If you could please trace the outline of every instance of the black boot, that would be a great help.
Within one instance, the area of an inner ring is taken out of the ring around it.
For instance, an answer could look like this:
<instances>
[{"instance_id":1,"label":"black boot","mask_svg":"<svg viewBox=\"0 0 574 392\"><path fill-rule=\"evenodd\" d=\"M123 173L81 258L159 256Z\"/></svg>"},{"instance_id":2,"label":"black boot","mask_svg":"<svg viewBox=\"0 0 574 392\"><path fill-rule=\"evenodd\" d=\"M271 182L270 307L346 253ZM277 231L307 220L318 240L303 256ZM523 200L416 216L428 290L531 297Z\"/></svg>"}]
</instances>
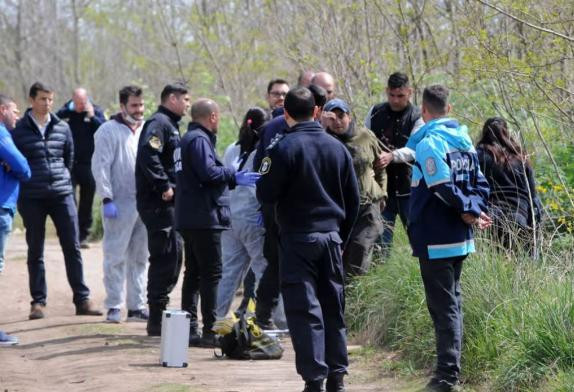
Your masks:
<instances>
[{"instance_id":1,"label":"black boot","mask_svg":"<svg viewBox=\"0 0 574 392\"><path fill-rule=\"evenodd\" d=\"M162 314L165 309L165 305L155 305L149 304L149 317L147 323L147 328L146 328L148 336L161 336Z\"/></svg>"},{"instance_id":2,"label":"black boot","mask_svg":"<svg viewBox=\"0 0 574 392\"><path fill-rule=\"evenodd\" d=\"M196 327L191 327L190 330L189 343L188 347L200 347L201 337Z\"/></svg>"},{"instance_id":3,"label":"black boot","mask_svg":"<svg viewBox=\"0 0 574 392\"><path fill-rule=\"evenodd\" d=\"M306 381L305 386L303 392L324 392L323 385L323 380L316 380L314 381Z\"/></svg>"},{"instance_id":4,"label":"black boot","mask_svg":"<svg viewBox=\"0 0 574 392\"><path fill-rule=\"evenodd\" d=\"M326 392L345 392L345 388L343 379L345 374L343 373L335 373L329 375L326 382Z\"/></svg>"}]
</instances>

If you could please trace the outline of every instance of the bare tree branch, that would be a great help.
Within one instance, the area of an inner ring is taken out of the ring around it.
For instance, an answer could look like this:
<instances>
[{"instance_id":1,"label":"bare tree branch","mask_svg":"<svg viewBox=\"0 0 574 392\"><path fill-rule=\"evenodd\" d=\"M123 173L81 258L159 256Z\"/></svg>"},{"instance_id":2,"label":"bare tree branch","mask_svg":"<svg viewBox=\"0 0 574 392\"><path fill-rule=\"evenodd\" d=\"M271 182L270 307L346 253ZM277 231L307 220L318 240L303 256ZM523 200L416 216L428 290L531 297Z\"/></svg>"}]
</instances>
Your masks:
<instances>
[{"instance_id":1,"label":"bare tree branch","mask_svg":"<svg viewBox=\"0 0 574 392\"><path fill-rule=\"evenodd\" d=\"M526 25L532 28L546 33L551 34L574 43L574 38L560 33L550 29L535 25L527 21L517 17L514 15L484 0L474 0L488 7L493 9L502 14L516 21Z\"/></svg>"}]
</instances>

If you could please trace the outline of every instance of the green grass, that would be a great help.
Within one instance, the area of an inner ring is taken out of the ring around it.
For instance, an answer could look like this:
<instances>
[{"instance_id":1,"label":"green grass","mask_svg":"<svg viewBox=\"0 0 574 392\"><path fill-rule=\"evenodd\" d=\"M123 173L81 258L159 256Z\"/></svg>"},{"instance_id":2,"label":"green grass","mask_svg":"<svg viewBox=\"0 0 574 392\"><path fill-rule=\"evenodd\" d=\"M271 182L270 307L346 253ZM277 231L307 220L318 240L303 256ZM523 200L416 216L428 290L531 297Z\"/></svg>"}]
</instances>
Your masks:
<instances>
[{"instance_id":1,"label":"green grass","mask_svg":"<svg viewBox=\"0 0 574 392\"><path fill-rule=\"evenodd\" d=\"M463 379L471 384L484 386L488 391L539 391L554 385L558 390L572 380L574 365L574 296L572 268L573 240L569 238L557 248L547 246L541 261L534 261L523 255L510 255L496 251L487 240L479 241L479 252L465 260L462 279L464 306L465 333L463 351ZM391 256L385 263L374 268L369 274L354 281L349 289L347 313L349 328L360 341L398 353L398 363L394 371L401 375L412 366L412 371L430 369L434 363L434 333L424 299L424 294L417 261L411 257L404 233L399 233Z\"/></svg>"}]
</instances>

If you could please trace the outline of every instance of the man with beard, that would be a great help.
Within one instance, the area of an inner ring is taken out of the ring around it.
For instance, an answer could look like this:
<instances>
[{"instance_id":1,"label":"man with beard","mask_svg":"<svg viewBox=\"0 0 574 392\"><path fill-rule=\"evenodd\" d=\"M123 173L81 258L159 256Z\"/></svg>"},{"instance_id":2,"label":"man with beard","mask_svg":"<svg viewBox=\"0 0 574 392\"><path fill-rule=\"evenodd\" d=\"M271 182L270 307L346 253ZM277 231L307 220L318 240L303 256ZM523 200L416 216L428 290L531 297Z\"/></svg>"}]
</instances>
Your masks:
<instances>
[{"instance_id":1,"label":"man with beard","mask_svg":"<svg viewBox=\"0 0 574 392\"><path fill-rule=\"evenodd\" d=\"M136 86L126 86L119 91L119 98L121 111L101 126L95 135L95 147L91 165L97 192L103 203L102 211L104 234L103 242L104 262L104 284L107 296L104 304L108 311L106 321L119 324L121 317L120 308L123 302L125 284L127 288L127 321L148 321L148 312L145 305L145 294L147 255L147 236L145 227L140 218L136 208L135 165L137 146L143 123L144 105L142 89Z\"/></svg>"},{"instance_id":2,"label":"man with beard","mask_svg":"<svg viewBox=\"0 0 574 392\"><path fill-rule=\"evenodd\" d=\"M148 288L149 319L147 325L148 336L161 336L161 323L162 313L169 302L169 295L176 285L182 262L182 239L173 228L175 215L174 198L176 184L173 155L180 141L178 123L189 107L189 97L187 87L178 83L166 85L161 94L161 103L156 112L145 123L139 141L136 162L136 195L138 212L147 229L149 254Z\"/></svg>"},{"instance_id":3,"label":"man with beard","mask_svg":"<svg viewBox=\"0 0 574 392\"><path fill-rule=\"evenodd\" d=\"M353 159L353 164L360 191L360 207L358 216L343 254L343 262L347 276L351 276L365 274L369 267L373 247L383 228L380 210L384 207L386 195L386 171L377 162L382 152L375 135L369 130L356 124L352 119L349 106L345 101L337 98L330 101L324 106L322 122L327 131L341 141L348 149Z\"/></svg>"},{"instance_id":4,"label":"man with beard","mask_svg":"<svg viewBox=\"0 0 574 392\"><path fill-rule=\"evenodd\" d=\"M411 104L412 89L409 84L408 76L404 73L396 72L389 76L386 92L387 101L373 106L366 116L365 126L374 132L386 149L380 157L379 164L386 169L388 177L387 188L388 197L386 205L382 212L385 228L381 239L384 255L388 255L392 244L394 228L397 214L406 228L409 203L411 172L411 163L414 159L414 152L406 146L407 140L424 124L421 118L420 109Z\"/></svg>"}]
</instances>

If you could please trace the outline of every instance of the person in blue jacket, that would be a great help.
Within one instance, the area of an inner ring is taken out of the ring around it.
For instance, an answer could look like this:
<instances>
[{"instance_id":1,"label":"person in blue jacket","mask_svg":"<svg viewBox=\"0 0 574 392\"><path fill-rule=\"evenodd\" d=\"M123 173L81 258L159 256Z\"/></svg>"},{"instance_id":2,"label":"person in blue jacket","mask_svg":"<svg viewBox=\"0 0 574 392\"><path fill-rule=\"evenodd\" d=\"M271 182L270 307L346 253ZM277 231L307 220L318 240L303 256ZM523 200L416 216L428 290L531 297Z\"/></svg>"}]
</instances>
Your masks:
<instances>
[{"instance_id":1,"label":"person in blue jacket","mask_svg":"<svg viewBox=\"0 0 574 392\"><path fill-rule=\"evenodd\" d=\"M14 128L19 117L19 112L16 103L10 98L4 95L0 94L0 273L2 273L4 266L4 249L6 241L12 227L13 218L16 208L16 204L19 192L19 182L28 180L31 176L31 172L26 159L19 151L16 147L9 132ZM8 334L0 330L0 346L14 345L18 343L17 337Z\"/></svg>"},{"instance_id":2,"label":"person in blue jacket","mask_svg":"<svg viewBox=\"0 0 574 392\"><path fill-rule=\"evenodd\" d=\"M175 227L181 234L184 240L185 258L185 268L182 291L182 308L191 314L189 346L212 347L218 346L218 341L212 329L216 316L218 285L222 275L221 244L221 232L230 228L229 188L233 189L237 185L254 186L260 174L248 171L237 171L233 168L225 167L217 155L215 149L219 120L219 106L211 99L200 99L191 106L192 121L189 125L187 132L174 152L174 163L177 191L175 195ZM203 326L201 337L198 330L197 304L200 295Z\"/></svg>"},{"instance_id":3,"label":"person in blue jacket","mask_svg":"<svg viewBox=\"0 0 574 392\"><path fill-rule=\"evenodd\" d=\"M348 239L359 209L359 191L351 156L344 145L326 133L319 123L314 120L319 109L311 92L306 87L298 87L288 92L285 101L285 119L289 127L288 131L267 147L268 156L263 159L260 171L262 176L257 185L257 195L260 201L274 206L279 229L281 285L288 325L296 357L296 369L305 382L304 392L323 392L323 382L327 379L327 392L344 392L343 378L347 371L348 364L344 315L344 276L342 258L342 248Z\"/></svg>"},{"instance_id":4,"label":"person in blue jacket","mask_svg":"<svg viewBox=\"0 0 574 392\"><path fill-rule=\"evenodd\" d=\"M6 240L8 235L11 231L13 218L16 208L16 204L19 192L19 182L28 180L31 176L31 172L27 160L16 147L9 132L14 128L19 117L19 112L15 102L10 98L4 95L0 94L0 273L2 273L4 268L4 249Z\"/></svg>"},{"instance_id":5,"label":"person in blue jacket","mask_svg":"<svg viewBox=\"0 0 574 392\"><path fill-rule=\"evenodd\" d=\"M434 325L436 338L437 364L433 376L427 386L428 391L458 391L463 324L460 279L463 262L467 255L475 251L473 236L473 225L483 229L490 225L491 219L486 215L489 192L488 182L481 172L477 155L465 126L448 117L451 107L448 101L449 91L445 86L433 85L423 91L422 116L426 124L410 137L406 145L416 153L411 185L411 201L408 219L408 232L414 256L418 258L428 307Z\"/></svg>"}]
</instances>

